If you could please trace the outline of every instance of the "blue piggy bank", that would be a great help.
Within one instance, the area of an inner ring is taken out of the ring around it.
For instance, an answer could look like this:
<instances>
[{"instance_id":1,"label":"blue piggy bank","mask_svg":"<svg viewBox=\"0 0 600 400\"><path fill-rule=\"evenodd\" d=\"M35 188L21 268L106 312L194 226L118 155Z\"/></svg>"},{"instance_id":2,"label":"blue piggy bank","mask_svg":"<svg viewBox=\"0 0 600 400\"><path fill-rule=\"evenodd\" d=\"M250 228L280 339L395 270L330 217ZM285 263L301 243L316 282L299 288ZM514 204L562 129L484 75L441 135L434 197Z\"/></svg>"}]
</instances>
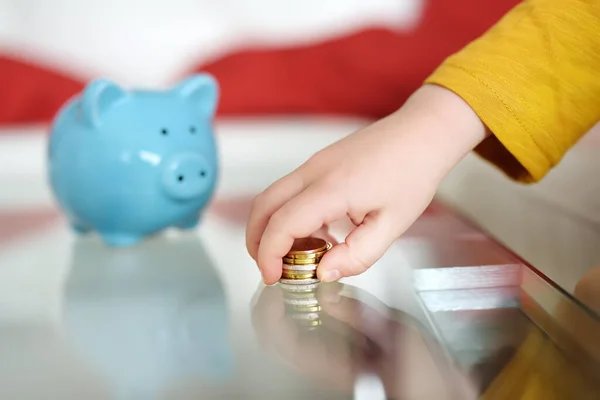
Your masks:
<instances>
[{"instance_id":1,"label":"blue piggy bank","mask_svg":"<svg viewBox=\"0 0 600 400\"><path fill-rule=\"evenodd\" d=\"M198 74L184 80L168 90L127 90L112 82L102 79L93 81L78 95L65 104L57 114L51 128L48 152L50 186L58 203L77 232L96 231L107 245L114 246L129 246L168 227L187 229L193 228L198 224L203 210L214 194L218 175L218 157L213 128L213 118L218 104L218 84L209 74Z\"/></svg>"}]
</instances>

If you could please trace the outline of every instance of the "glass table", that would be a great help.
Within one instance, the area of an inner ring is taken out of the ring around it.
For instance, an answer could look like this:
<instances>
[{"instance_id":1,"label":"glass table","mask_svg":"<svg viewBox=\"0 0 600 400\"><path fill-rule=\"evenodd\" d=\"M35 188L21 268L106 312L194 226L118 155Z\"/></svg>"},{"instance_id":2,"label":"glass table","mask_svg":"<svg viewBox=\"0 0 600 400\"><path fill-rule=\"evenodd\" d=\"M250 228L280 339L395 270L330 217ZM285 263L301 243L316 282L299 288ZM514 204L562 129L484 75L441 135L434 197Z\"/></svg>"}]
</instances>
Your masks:
<instances>
[{"instance_id":1,"label":"glass table","mask_svg":"<svg viewBox=\"0 0 600 400\"><path fill-rule=\"evenodd\" d=\"M0 398L7 399L359 399L599 399L600 319L592 311L437 198L423 214L372 269L363 274L334 283L299 288L279 285L265 286L244 245L244 226L252 196L319 148L350 131L353 126L330 122L286 124L287 133L270 134L281 125L257 126L241 122L220 127L224 166L221 187L202 225L194 232L167 232L128 249L110 249L93 236L74 237L50 198L39 157L45 140L41 132L3 137L2 145L20 149L21 158L0 179L7 190L0 198ZM600 282L600 274L586 274L582 290ZM276 149L296 144L295 157L283 157ZM332 226L332 235L342 239L347 227L342 223ZM315 136L307 137L304 130L313 130ZM242 149L257 149L250 155Z\"/></svg>"}]
</instances>

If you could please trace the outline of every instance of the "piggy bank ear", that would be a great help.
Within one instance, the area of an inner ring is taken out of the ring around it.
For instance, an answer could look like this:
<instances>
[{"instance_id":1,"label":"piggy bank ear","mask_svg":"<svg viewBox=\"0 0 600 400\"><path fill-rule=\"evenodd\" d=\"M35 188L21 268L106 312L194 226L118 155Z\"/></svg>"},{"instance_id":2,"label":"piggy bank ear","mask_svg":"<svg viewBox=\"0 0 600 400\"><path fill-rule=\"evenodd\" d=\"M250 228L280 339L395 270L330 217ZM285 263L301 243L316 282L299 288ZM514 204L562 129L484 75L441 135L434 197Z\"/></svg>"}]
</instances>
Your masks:
<instances>
[{"instance_id":1,"label":"piggy bank ear","mask_svg":"<svg viewBox=\"0 0 600 400\"><path fill-rule=\"evenodd\" d=\"M213 117L216 111L219 93L218 83L215 78L208 74L197 74L184 80L174 87L173 91L178 95L184 98L196 106L205 117Z\"/></svg>"},{"instance_id":2,"label":"piggy bank ear","mask_svg":"<svg viewBox=\"0 0 600 400\"><path fill-rule=\"evenodd\" d=\"M126 91L116 84L108 80L102 79L98 79L89 83L84 90L81 103L83 116L86 122L95 127L99 125L104 114L116 103L127 96Z\"/></svg>"}]
</instances>

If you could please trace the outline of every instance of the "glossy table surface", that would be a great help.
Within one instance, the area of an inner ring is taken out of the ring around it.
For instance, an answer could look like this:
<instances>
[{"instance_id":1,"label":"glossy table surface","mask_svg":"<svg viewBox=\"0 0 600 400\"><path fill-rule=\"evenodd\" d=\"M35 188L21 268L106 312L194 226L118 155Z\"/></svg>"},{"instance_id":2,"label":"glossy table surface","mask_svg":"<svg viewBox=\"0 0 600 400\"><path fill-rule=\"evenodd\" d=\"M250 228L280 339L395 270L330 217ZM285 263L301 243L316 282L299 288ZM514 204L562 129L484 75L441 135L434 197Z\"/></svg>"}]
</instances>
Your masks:
<instances>
[{"instance_id":1,"label":"glossy table surface","mask_svg":"<svg viewBox=\"0 0 600 400\"><path fill-rule=\"evenodd\" d=\"M252 196L296 166L316 150L356 128L361 122L316 121L253 123L240 122L222 124L219 129L224 172L217 196L201 226L191 233L168 232L129 249L108 249L95 236L75 237L54 205L44 180L43 133L4 135L0 148L5 164L0 179L5 189L0 198L0 398L13 399L336 399L412 399L531 398L599 398L596 373L600 356L598 316L562 290L447 206L459 197L444 191L407 233L366 274L298 292L279 285L265 287L244 246L244 224ZM343 222L332 227L334 236L342 239L347 227ZM292 147L296 151L284 155L279 149Z\"/></svg>"}]
</instances>

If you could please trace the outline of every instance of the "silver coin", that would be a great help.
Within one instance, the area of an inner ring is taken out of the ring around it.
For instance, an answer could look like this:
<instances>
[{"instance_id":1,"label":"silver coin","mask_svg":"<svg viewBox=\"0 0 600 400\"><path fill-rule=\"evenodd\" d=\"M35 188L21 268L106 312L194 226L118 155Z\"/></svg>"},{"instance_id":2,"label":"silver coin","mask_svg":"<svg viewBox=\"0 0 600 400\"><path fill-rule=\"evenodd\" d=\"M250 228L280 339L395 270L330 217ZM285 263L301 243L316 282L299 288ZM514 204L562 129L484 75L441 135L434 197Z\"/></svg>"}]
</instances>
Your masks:
<instances>
[{"instance_id":1,"label":"silver coin","mask_svg":"<svg viewBox=\"0 0 600 400\"><path fill-rule=\"evenodd\" d=\"M299 283L291 284L287 284L280 280L279 285L285 292L289 293L294 296L314 296L314 293L317 289L320 283L320 282L309 284L297 284Z\"/></svg>"},{"instance_id":2,"label":"silver coin","mask_svg":"<svg viewBox=\"0 0 600 400\"><path fill-rule=\"evenodd\" d=\"M317 279L311 278L309 279L280 279L279 283L280 282L284 284L291 285L306 285L315 284L321 282Z\"/></svg>"},{"instance_id":3,"label":"silver coin","mask_svg":"<svg viewBox=\"0 0 600 400\"><path fill-rule=\"evenodd\" d=\"M292 298L288 299L284 298L284 303L294 306L314 306L319 304L318 300L314 297L310 298Z\"/></svg>"},{"instance_id":4,"label":"silver coin","mask_svg":"<svg viewBox=\"0 0 600 400\"><path fill-rule=\"evenodd\" d=\"M284 294L284 299L291 300L289 301L296 300L306 301L311 300L316 300L316 296L315 292L311 291L297 291L285 290L283 294Z\"/></svg>"},{"instance_id":5,"label":"silver coin","mask_svg":"<svg viewBox=\"0 0 600 400\"><path fill-rule=\"evenodd\" d=\"M292 315L292 318L296 320L316 320L320 318L320 317L319 313L315 312L310 312L312 313L297 313Z\"/></svg>"},{"instance_id":6,"label":"silver coin","mask_svg":"<svg viewBox=\"0 0 600 400\"><path fill-rule=\"evenodd\" d=\"M298 264L284 264L283 266L283 270L296 271L313 271L317 269L318 264L304 264L306 265Z\"/></svg>"}]
</instances>

